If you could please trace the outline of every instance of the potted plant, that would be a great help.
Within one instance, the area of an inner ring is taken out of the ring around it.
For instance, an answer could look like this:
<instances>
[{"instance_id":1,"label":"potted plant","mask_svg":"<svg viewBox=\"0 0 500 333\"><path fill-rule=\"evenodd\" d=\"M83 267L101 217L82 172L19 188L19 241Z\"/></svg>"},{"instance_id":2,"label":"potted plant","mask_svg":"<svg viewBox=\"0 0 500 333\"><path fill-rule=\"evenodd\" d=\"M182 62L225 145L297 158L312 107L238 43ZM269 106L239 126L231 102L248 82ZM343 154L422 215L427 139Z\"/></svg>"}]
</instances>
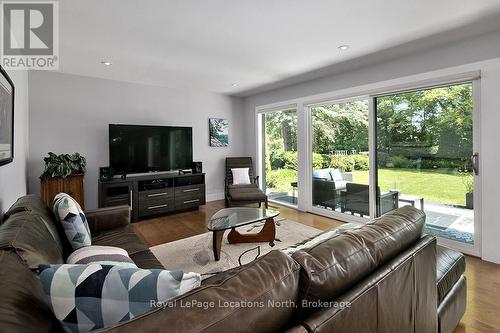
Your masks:
<instances>
[{"instance_id":1,"label":"potted plant","mask_svg":"<svg viewBox=\"0 0 500 333\"><path fill-rule=\"evenodd\" d=\"M70 154L61 154L59 155L49 152L47 157L44 158L45 166L44 170L40 177L41 181L41 191L42 197L46 205L50 207L53 199L58 193L63 192L67 193L76 199L82 208L84 207L84 203L83 180L86 169L86 159L78 153Z\"/></svg>"},{"instance_id":2,"label":"potted plant","mask_svg":"<svg viewBox=\"0 0 500 333\"><path fill-rule=\"evenodd\" d=\"M466 208L471 209L473 209L473 177L472 173L468 172L462 172L461 175L462 178L462 182L465 188L466 192Z\"/></svg>"}]
</instances>

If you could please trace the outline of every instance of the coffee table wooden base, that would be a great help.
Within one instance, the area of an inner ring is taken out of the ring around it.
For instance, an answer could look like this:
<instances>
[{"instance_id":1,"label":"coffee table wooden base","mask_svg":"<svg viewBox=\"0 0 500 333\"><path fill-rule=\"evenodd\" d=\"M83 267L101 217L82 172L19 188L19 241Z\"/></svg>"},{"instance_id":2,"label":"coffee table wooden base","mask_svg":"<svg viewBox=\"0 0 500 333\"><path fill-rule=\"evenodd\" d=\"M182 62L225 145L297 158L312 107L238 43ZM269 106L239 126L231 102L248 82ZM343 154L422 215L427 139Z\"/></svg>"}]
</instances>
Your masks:
<instances>
[{"instance_id":1,"label":"coffee table wooden base","mask_svg":"<svg viewBox=\"0 0 500 333\"><path fill-rule=\"evenodd\" d=\"M269 242L271 246L274 246L274 242L276 235L275 223L273 218L268 218L260 232L251 234L242 234L237 231L236 228L232 228L228 235L228 241L230 244L239 243L267 242ZM214 257L216 261L220 261L220 254L222 242L223 237L225 230L219 231L213 231L213 245Z\"/></svg>"}]
</instances>

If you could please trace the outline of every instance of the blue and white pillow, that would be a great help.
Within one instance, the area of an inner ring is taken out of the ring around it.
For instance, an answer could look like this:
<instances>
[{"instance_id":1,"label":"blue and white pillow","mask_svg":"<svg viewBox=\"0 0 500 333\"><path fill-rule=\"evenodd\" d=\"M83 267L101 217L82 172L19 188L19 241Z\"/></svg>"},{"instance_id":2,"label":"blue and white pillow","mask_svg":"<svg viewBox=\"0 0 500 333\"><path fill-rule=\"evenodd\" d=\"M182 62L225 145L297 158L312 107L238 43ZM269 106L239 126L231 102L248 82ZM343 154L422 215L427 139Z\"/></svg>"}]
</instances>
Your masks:
<instances>
[{"instance_id":1,"label":"blue and white pillow","mask_svg":"<svg viewBox=\"0 0 500 333\"><path fill-rule=\"evenodd\" d=\"M155 269L148 270L128 267L95 264L83 265L40 265L39 275L48 304L52 309L55 315L70 331L80 333L110 326L132 319L155 308L159 302L165 302L200 286L201 282L201 274Z\"/></svg>"},{"instance_id":2,"label":"blue and white pillow","mask_svg":"<svg viewBox=\"0 0 500 333\"><path fill-rule=\"evenodd\" d=\"M74 251L82 247L91 245L91 238L89 226L84 213L77 201L75 200L69 195L65 193L58 193L53 200L53 211L57 219L62 225L65 233Z\"/></svg>"}]
</instances>

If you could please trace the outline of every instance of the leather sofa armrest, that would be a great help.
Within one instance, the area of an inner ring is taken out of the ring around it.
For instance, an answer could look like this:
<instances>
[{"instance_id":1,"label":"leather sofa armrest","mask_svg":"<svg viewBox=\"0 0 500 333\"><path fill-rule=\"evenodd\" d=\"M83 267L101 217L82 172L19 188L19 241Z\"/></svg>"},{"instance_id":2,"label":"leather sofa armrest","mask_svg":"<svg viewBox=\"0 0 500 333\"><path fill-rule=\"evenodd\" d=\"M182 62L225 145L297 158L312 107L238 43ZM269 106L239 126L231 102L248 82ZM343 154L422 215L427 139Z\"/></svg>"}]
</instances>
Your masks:
<instances>
[{"instance_id":1,"label":"leather sofa armrest","mask_svg":"<svg viewBox=\"0 0 500 333\"><path fill-rule=\"evenodd\" d=\"M120 206L101 208L93 210L87 211L85 213L89 226L91 233L96 233L112 229L129 225L131 220L131 211L129 206L123 205L125 206Z\"/></svg>"}]
</instances>

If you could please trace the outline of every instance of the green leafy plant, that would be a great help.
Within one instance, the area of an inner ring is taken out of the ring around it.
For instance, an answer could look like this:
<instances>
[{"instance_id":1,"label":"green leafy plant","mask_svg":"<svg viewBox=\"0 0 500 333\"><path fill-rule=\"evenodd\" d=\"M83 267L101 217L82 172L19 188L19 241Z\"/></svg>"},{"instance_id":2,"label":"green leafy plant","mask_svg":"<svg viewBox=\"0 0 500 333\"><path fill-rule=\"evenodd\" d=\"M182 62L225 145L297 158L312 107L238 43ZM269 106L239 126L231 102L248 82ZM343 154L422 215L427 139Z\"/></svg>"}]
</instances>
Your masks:
<instances>
[{"instance_id":1,"label":"green leafy plant","mask_svg":"<svg viewBox=\"0 0 500 333\"><path fill-rule=\"evenodd\" d=\"M70 154L63 154L57 155L51 152L49 152L47 157L44 158L45 165L45 169L40 177L42 180L46 180L57 177L61 177L65 178L72 175L79 174L84 174L86 170L86 159L78 153Z\"/></svg>"},{"instance_id":2,"label":"green leafy plant","mask_svg":"<svg viewBox=\"0 0 500 333\"><path fill-rule=\"evenodd\" d=\"M466 191L466 193L473 193L474 186L473 177L472 173L468 172L460 172L461 179Z\"/></svg>"}]
</instances>

